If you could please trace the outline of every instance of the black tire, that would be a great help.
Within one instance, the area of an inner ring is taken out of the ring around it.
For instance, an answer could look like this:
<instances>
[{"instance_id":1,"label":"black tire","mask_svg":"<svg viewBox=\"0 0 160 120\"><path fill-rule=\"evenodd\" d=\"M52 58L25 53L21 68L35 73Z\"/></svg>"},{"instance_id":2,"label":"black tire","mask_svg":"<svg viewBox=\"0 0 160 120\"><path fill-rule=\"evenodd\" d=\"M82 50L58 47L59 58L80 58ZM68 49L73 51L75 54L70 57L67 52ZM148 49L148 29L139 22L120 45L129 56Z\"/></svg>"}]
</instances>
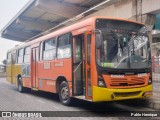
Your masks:
<instances>
[{"instance_id":1,"label":"black tire","mask_svg":"<svg viewBox=\"0 0 160 120\"><path fill-rule=\"evenodd\" d=\"M59 98L62 104L67 106L71 105L71 100L70 94L69 90L70 92L68 84L66 81L62 81L60 85L59 92Z\"/></svg>"},{"instance_id":2,"label":"black tire","mask_svg":"<svg viewBox=\"0 0 160 120\"><path fill-rule=\"evenodd\" d=\"M22 93L25 91L25 88L23 87L22 78L20 75L18 78L18 91Z\"/></svg>"}]
</instances>

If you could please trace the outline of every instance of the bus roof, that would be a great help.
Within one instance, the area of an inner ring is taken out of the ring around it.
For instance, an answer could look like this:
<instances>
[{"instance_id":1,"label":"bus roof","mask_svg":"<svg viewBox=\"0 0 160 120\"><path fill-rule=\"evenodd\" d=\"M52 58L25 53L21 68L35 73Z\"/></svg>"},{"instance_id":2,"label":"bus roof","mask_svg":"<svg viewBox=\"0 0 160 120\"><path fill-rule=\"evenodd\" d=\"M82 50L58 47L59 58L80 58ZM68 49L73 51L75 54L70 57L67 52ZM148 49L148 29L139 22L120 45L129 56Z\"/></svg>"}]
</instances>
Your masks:
<instances>
[{"instance_id":1,"label":"bus roof","mask_svg":"<svg viewBox=\"0 0 160 120\"><path fill-rule=\"evenodd\" d=\"M82 20L79 22L75 23L71 25L60 29L52 32L43 36L40 37L32 40L32 41L27 42L23 44L23 43L14 47L14 48L9 49L8 52L15 51L13 50L19 49L24 47L29 46L31 45L45 40L50 39L57 36L67 33L80 28L87 26L92 25L92 22L93 24L95 20L99 18L99 19L103 19L118 20L123 21L130 22L138 24L144 25L144 24L131 20L120 18L107 17L103 16L94 16L96 17L87 18L89 19Z\"/></svg>"}]
</instances>

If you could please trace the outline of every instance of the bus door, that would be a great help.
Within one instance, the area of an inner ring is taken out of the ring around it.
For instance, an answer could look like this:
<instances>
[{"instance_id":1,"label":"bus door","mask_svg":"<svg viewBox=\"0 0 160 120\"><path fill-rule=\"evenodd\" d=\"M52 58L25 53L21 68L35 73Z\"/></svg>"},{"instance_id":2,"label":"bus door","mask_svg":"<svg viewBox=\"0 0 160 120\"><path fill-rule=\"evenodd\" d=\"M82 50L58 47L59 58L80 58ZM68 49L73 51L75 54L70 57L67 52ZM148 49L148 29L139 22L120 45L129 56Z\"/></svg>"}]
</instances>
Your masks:
<instances>
[{"instance_id":1,"label":"bus door","mask_svg":"<svg viewBox=\"0 0 160 120\"><path fill-rule=\"evenodd\" d=\"M76 35L78 36L74 36L73 39L73 91L74 95L84 95L85 93L85 84L84 69L84 60L83 56L84 52L84 35Z\"/></svg>"},{"instance_id":2,"label":"bus door","mask_svg":"<svg viewBox=\"0 0 160 120\"><path fill-rule=\"evenodd\" d=\"M33 88L37 88L38 86L38 66L39 52L39 48L37 47L33 48L32 47L32 52L31 65L31 87Z\"/></svg>"},{"instance_id":3,"label":"bus door","mask_svg":"<svg viewBox=\"0 0 160 120\"><path fill-rule=\"evenodd\" d=\"M85 35L85 72L86 86L86 99L91 99L92 94L91 87L91 33L89 32L88 31Z\"/></svg>"},{"instance_id":4,"label":"bus door","mask_svg":"<svg viewBox=\"0 0 160 120\"><path fill-rule=\"evenodd\" d=\"M7 79L8 82L13 83L12 80L12 76L11 65L12 67L11 58L11 53L8 53L7 56L7 68L6 66Z\"/></svg>"},{"instance_id":5,"label":"bus door","mask_svg":"<svg viewBox=\"0 0 160 120\"><path fill-rule=\"evenodd\" d=\"M16 76L16 69L15 65L16 61L16 51L13 51L11 54L11 76L12 84L15 84L17 82L16 79L17 81Z\"/></svg>"},{"instance_id":6,"label":"bus door","mask_svg":"<svg viewBox=\"0 0 160 120\"><path fill-rule=\"evenodd\" d=\"M8 53L7 62L7 66L6 70L7 74L7 79L11 84L15 84L16 82L15 70L16 72L15 68L16 56L16 51L12 51L11 53Z\"/></svg>"},{"instance_id":7,"label":"bus door","mask_svg":"<svg viewBox=\"0 0 160 120\"><path fill-rule=\"evenodd\" d=\"M91 34L82 34L73 37L73 91L74 95L84 95L86 99L90 99L91 97L91 82L90 71L91 73L90 65L90 61L91 43Z\"/></svg>"}]
</instances>

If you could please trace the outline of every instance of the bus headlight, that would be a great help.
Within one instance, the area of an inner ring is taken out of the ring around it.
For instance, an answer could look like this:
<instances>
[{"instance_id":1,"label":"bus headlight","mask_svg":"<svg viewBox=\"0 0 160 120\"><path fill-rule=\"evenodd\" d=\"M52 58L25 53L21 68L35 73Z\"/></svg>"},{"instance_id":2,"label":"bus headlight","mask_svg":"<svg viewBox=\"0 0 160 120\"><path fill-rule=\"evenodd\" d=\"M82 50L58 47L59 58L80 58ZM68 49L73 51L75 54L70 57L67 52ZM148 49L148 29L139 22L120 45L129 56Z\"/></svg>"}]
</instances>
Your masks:
<instances>
[{"instance_id":1,"label":"bus headlight","mask_svg":"<svg viewBox=\"0 0 160 120\"><path fill-rule=\"evenodd\" d=\"M148 85L152 84L152 73L150 73L150 76L148 81Z\"/></svg>"},{"instance_id":2,"label":"bus headlight","mask_svg":"<svg viewBox=\"0 0 160 120\"><path fill-rule=\"evenodd\" d=\"M106 85L102 77L99 76L98 79L98 86L101 87L106 87Z\"/></svg>"},{"instance_id":3,"label":"bus headlight","mask_svg":"<svg viewBox=\"0 0 160 120\"><path fill-rule=\"evenodd\" d=\"M148 85L152 84L152 80L151 77L148 81Z\"/></svg>"}]
</instances>

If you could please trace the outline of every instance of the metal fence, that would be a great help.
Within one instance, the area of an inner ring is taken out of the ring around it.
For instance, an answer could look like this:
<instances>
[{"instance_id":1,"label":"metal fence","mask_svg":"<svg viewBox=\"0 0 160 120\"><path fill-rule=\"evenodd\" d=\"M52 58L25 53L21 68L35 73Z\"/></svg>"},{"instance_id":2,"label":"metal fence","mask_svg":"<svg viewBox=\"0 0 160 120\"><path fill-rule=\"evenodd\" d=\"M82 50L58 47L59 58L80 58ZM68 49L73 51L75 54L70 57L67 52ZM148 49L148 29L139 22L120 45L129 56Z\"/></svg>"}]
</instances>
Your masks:
<instances>
[{"instance_id":1,"label":"metal fence","mask_svg":"<svg viewBox=\"0 0 160 120\"><path fill-rule=\"evenodd\" d=\"M160 92L160 57L152 57L152 72L153 86L153 92Z\"/></svg>"},{"instance_id":2,"label":"metal fence","mask_svg":"<svg viewBox=\"0 0 160 120\"><path fill-rule=\"evenodd\" d=\"M4 65L0 65L0 72L5 72L6 66Z\"/></svg>"},{"instance_id":3,"label":"metal fence","mask_svg":"<svg viewBox=\"0 0 160 120\"><path fill-rule=\"evenodd\" d=\"M155 73L160 73L160 57L152 57L152 71Z\"/></svg>"},{"instance_id":4,"label":"metal fence","mask_svg":"<svg viewBox=\"0 0 160 120\"><path fill-rule=\"evenodd\" d=\"M6 75L6 67L4 65L0 65L0 77L5 77Z\"/></svg>"}]
</instances>

